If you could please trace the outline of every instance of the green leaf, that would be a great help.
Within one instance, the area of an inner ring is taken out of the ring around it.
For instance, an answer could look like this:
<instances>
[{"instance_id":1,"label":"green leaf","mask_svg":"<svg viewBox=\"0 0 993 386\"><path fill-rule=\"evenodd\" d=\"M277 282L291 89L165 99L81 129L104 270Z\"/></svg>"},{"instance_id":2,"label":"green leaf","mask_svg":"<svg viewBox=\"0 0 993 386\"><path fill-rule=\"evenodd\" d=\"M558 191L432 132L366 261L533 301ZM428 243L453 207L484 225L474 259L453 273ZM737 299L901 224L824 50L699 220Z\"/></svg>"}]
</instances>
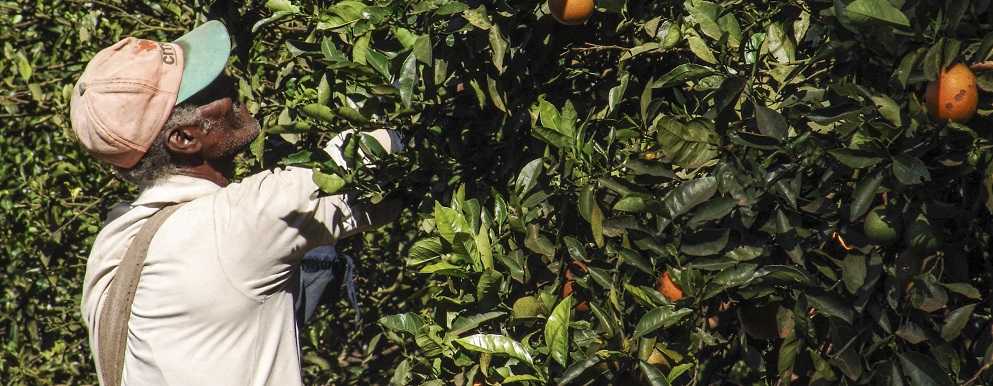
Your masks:
<instances>
[{"instance_id":1,"label":"green leaf","mask_svg":"<svg viewBox=\"0 0 993 386\"><path fill-rule=\"evenodd\" d=\"M400 76L398 80L398 87L401 99L405 107L410 108L412 103L414 93L414 89L418 81L417 70L417 63L416 56L413 52L408 55L401 67Z\"/></svg>"},{"instance_id":2,"label":"green leaf","mask_svg":"<svg viewBox=\"0 0 993 386\"><path fill-rule=\"evenodd\" d=\"M590 219L591 231L593 235L595 243L599 247L603 247L605 242L604 237L603 230L603 215L601 210L595 202L591 209L591 215Z\"/></svg>"},{"instance_id":3,"label":"green leaf","mask_svg":"<svg viewBox=\"0 0 993 386\"><path fill-rule=\"evenodd\" d=\"M923 74L926 80L932 81L937 79L938 75L943 69L943 63L944 45L945 39L941 38L929 48L924 57L923 62Z\"/></svg>"},{"instance_id":4,"label":"green leaf","mask_svg":"<svg viewBox=\"0 0 993 386\"><path fill-rule=\"evenodd\" d=\"M364 116L358 111L350 107L346 106L342 106L335 109L335 114L339 116L352 123L361 124L369 123L369 119Z\"/></svg>"},{"instance_id":5,"label":"green leaf","mask_svg":"<svg viewBox=\"0 0 993 386\"><path fill-rule=\"evenodd\" d=\"M717 21L721 11L721 7L717 4L713 2L700 0L686 1L683 3L686 10L689 14L687 20L694 24L696 24L705 35L716 41L722 38L723 32Z\"/></svg>"},{"instance_id":6,"label":"green leaf","mask_svg":"<svg viewBox=\"0 0 993 386\"><path fill-rule=\"evenodd\" d=\"M304 114L312 118L327 122L331 122L334 121L334 114L330 108L322 104L309 104L304 106L301 110Z\"/></svg>"},{"instance_id":7,"label":"green leaf","mask_svg":"<svg viewBox=\"0 0 993 386\"><path fill-rule=\"evenodd\" d=\"M910 380L912 385L917 386L946 386L954 384L945 372L936 362L933 358L924 355L916 352L909 351L898 354L903 372Z\"/></svg>"},{"instance_id":8,"label":"green leaf","mask_svg":"<svg viewBox=\"0 0 993 386\"><path fill-rule=\"evenodd\" d=\"M499 291L503 280L503 276L500 272L493 270L485 270L480 277L476 286L476 299L481 309L486 309L491 308L500 301L499 296Z\"/></svg>"},{"instance_id":9,"label":"green leaf","mask_svg":"<svg viewBox=\"0 0 993 386\"><path fill-rule=\"evenodd\" d=\"M708 67L696 64L688 63L684 63L674 68L657 80L652 83L652 88L666 88L676 86L686 82L699 79L714 74L714 70Z\"/></svg>"},{"instance_id":10,"label":"green leaf","mask_svg":"<svg viewBox=\"0 0 993 386\"><path fill-rule=\"evenodd\" d=\"M688 43L691 52L697 56L701 60L708 63L715 64L719 62L705 41L697 34L695 30L689 29L686 33L685 37Z\"/></svg>"},{"instance_id":11,"label":"green leaf","mask_svg":"<svg viewBox=\"0 0 993 386\"><path fill-rule=\"evenodd\" d=\"M718 154L717 146L720 142L719 137L713 126L713 122L705 119L696 119L686 122L682 122L678 120L660 115L652 125L658 129L658 141L665 159L687 169L694 169L702 166L715 158Z\"/></svg>"},{"instance_id":12,"label":"green leaf","mask_svg":"<svg viewBox=\"0 0 993 386\"><path fill-rule=\"evenodd\" d=\"M613 210L625 212L636 213L644 212L648 208L650 199L647 199L642 196L634 195L625 197L617 201L613 207Z\"/></svg>"},{"instance_id":13,"label":"green leaf","mask_svg":"<svg viewBox=\"0 0 993 386\"><path fill-rule=\"evenodd\" d=\"M993 30L984 36L980 45L971 58L970 62L978 62L988 60L993 49Z\"/></svg>"},{"instance_id":14,"label":"green leaf","mask_svg":"<svg viewBox=\"0 0 993 386\"><path fill-rule=\"evenodd\" d=\"M854 169L863 169L874 165L883 160L884 158L876 153L864 150L850 149L844 148L846 149L836 149L828 150L828 153L844 165Z\"/></svg>"},{"instance_id":15,"label":"green leaf","mask_svg":"<svg viewBox=\"0 0 993 386\"><path fill-rule=\"evenodd\" d=\"M602 358L598 355L594 354L583 360L575 363L564 371L556 384L562 386L572 384L573 381L577 379L589 369L593 367L602 361Z\"/></svg>"},{"instance_id":16,"label":"green leaf","mask_svg":"<svg viewBox=\"0 0 993 386\"><path fill-rule=\"evenodd\" d=\"M683 183L668 194L663 200L663 205L667 210L669 218L673 219L691 210L698 205L708 201L717 191L717 179L712 176L708 176L688 181Z\"/></svg>"},{"instance_id":17,"label":"green leaf","mask_svg":"<svg viewBox=\"0 0 993 386\"><path fill-rule=\"evenodd\" d=\"M595 191L593 185L584 186L580 192L577 204L580 215L589 222L591 222L592 208L595 204Z\"/></svg>"},{"instance_id":18,"label":"green leaf","mask_svg":"<svg viewBox=\"0 0 993 386\"><path fill-rule=\"evenodd\" d=\"M608 113L614 111L619 103L622 101L628 85L630 74L625 71L621 77L619 84L611 88L608 93Z\"/></svg>"},{"instance_id":19,"label":"green leaf","mask_svg":"<svg viewBox=\"0 0 993 386\"><path fill-rule=\"evenodd\" d=\"M543 158L538 158L529 162L522 168L515 181L515 190L519 195L523 196L536 186L538 183L538 179L542 176L543 168Z\"/></svg>"},{"instance_id":20,"label":"green leaf","mask_svg":"<svg viewBox=\"0 0 993 386\"><path fill-rule=\"evenodd\" d=\"M356 39L352 47L352 61L359 64L366 65L367 63L366 56L368 51L371 38L371 34L367 34L362 35Z\"/></svg>"},{"instance_id":21,"label":"green leaf","mask_svg":"<svg viewBox=\"0 0 993 386\"><path fill-rule=\"evenodd\" d=\"M693 367L695 363L683 363L672 368L667 376L668 383L673 383L674 381Z\"/></svg>"},{"instance_id":22,"label":"green leaf","mask_svg":"<svg viewBox=\"0 0 993 386\"><path fill-rule=\"evenodd\" d=\"M391 330L406 332L415 336L424 324L424 320L419 315L412 313L404 313L400 314L386 316L379 319L378 323L384 327Z\"/></svg>"},{"instance_id":23,"label":"green leaf","mask_svg":"<svg viewBox=\"0 0 993 386\"><path fill-rule=\"evenodd\" d=\"M745 285L752 281L755 277L759 265L748 263L738 263L728 269L724 269L712 279L714 283L724 288L730 288Z\"/></svg>"},{"instance_id":24,"label":"green leaf","mask_svg":"<svg viewBox=\"0 0 993 386\"><path fill-rule=\"evenodd\" d=\"M437 237L431 237L419 240L410 248L408 254L408 265L418 265L440 257L445 253L445 248L443 247L441 239Z\"/></svg>"},{"instance_id":25,"label":"green leaf","mask_svg":"<svg viewBox=\"0 0 993 386\"><path fill-rule=\"evenodd\" d=\"M903 125L900 106L891 97L881 94L870 97L882 117L895 126L899 127Z\"/></svg>"},{"instance_id":26,"label":"green leaf","mask_svg":"<svg viewBox=\"0 0 993 386\"><path fill-rule=\"evenodd\" d=\"M366 60L368 64L386 80L391 79L392 76L389 67L390 65L387 56L376 50L370 48L366 54Z\"/></svg>"},{"instance_id":27,"label":"green leaf","mask_svg":"<svg viewBox=\"0 0 993 386\"><path fill-rule=\"evenodd\" d=\"M436 201L433 212L436 227L440 236L450 244L455 243L455 236L457 232L468 232L470 228L461 213L457 210L445 207Z\"/></svg>"},{"instance_id":28,"label":"green leaf","mask_svg":"<svg viewBox=\"0 0 993 386\"><path fill-rule=\"evenodd\" d=\"M342 178L335 174L326 174L314 169L313 174L313 182L320 188L322 192L329 194L336 194L346 185L346 181Z\"/></svg>"},{"instance_id":29,"label":"green leaf","mask_svg":"<svg viewBox=\"0 0 993 386\"><path fill-rule=\"evenodd\" d=\"M889 0L857 0L847 5L846 10L855 17L860 17L869 18L896 26L905 27L910 27L910 21L900 10L892 5Z\"/></svg>"},{"instance_id":30,"label":"green leaf","mask_svg":"<svg viewBox=\"0 0 993 386\"><path fill-rule=\"evenodd\" d=\"M922 49L918 49L907 53L903 58L897 68L894 72L893 76L899 83L902 88L906 88L913 70L925 51Z\"/></svg>"},{"instance_id":31,"label":"green leaf","mask_svg":"<svg viewBox=\"0 0 993 386\"><path fill-rule=\"evenodd\" d=\"M483 353L505 355L517 359L534 368L534 362L529 352L518 342L506 336L495 334L477 334L454 340L458 343L469 350Z\"/></svg>"},{"instance_id":32,"label":"green leaf","mask_svg":"<svg viewBox=\"0 0 993 386\"><path fill-rule=\"evenodd\" d=\"M471 24L476 27L483 30L487 30L491 28L493 24L490 22L485 5L480 5L476 8L463 11L463 17Z\"/></svg>"},{"instance_id":33,"label":"green leaf","mask_svg":"<svg viewBox=\"0 0 993 386\"><path fill-rule=\"evenodd\" d=\"M729 133L728 136L732 143L744 146L765 150L777 150L781 145L780 141L768 136L742 131Z\"/></svg>"},{"instance_id":34,"label":"green leaf","mask_svg":"<svg viewBox=\"0 0 993 386\"><path fill-rule=\"evenodd\" d=\"M779 140L784 139L789 126L785 118L780 113L765 106L755 104L755 112L756 122L759 129L763 134Z\"/></svg>"},{"instance_id":35,"label":"green leaf","mask_svg":"<svg viewBox=\"0 0 993 386\"><path fill-rule=\"evenodd\" d=\"M671 178L675 177L674 173L668 168L657 162L651 162L638 159L631 159L624 163L624 166L636 174L656 177Z\"/></svg>"},{"instance_id":36,"label":"green leaf","mask_svg":"<svg viewBox=\"0 0 993 386\"><path fill-rule=\"evenodd\" d=\"M810 305L816 308L818 312L836 317L850 324L854 322L854 316L852 308L848 305L836 295L819 290L808 290L806 295Z\"/></svg>"},{"instance_id":37,"label":"green leaf","mask_svg":"<svg viewBox=\"0 0 993 386\"><path fill-rule=\"evenodd\" d=\"M971 285L967 283L942 283L942 286L946 287L950 291L960 294L970 299L978 300L982 298L982 297L978 289Z\"/></svg>"},{"instance_id":38,"label":"green leaf","mask_svg":"<svg viewBox=\"0 0 993 386\"><path fill-rule=\"evenodd\" d=\"M509 384L521 382L526 382L529 384L533 384L533 382L541 382L542 379L530 374L525 374L521 375L512 375L505 378L501 381L501 384ZM439 381L439 386L445 385L444 381Z\"/></svg>"},{"instance_id":39,"label":"green leaf","mask_svg":"<svg viewBox=\"0 0 993 386\"><path fill-rule=\"evenodd\" d=\"M568 361L569 347L569 324L572 318L572 314L575 302L574 298L570 295L558 303L550 315L545 325L544 332L545 341L549 348L549 356L562 366L566 366Z\"/></svg>"},{"instance_id":40,"label":"green leaf","mask_svg":"<svg viewBox=\"0 0 993 386\"><path fill-rule=\"evenodd\" d=\"M401 386L408 385L411 377L411 365L409 359L403 359L396 367L393 371L393 374L390 380L390 385L395 386Z\"/></svg>"},{"instance_id":41,"label":"green leaf","mask_svg":"<svg viewBox=\"0 0 993 386\"><path fill-rule=\"evenodd\" d=\"M417 271L420 273L427 274L437 274L449 276L466 277L467 273L466 269L462 266L454 265L454 264L442 261L426 265Z\"/></svg>"},{"instance_id":42,"label":"green leaf","mask_svg":"<svg viewBox=\"0 0 993 386\"><path fill-rule=\"evenodd\" d=\"M533 252L550 258L555 256L556 247L554 243L541 233L537 224L529 224L528 229L528 235L525 241L525 247L526 247Z\"/></svg>"},{"instance_id":43,"label":"green leaf","mask_svg":"<svg viewBox=\"0 0 993 386\"><path fill-rule=\"evenodd\" d=\"M430 35L424 34L426 35L419 35L414 42L412 52L417 60L426 65L432 65L433 61L432 41Z\"/></svg>"},{"instance_id":44,"label":"green leaf","mask_svg":"<svg viewBox=\"0 0 993 386\"><path fill-rule=\"evenodd\" d=\"M791 36L787 34L781 23L777 22L773 22L768 25L766 33L766 38L764 43L769 52L779 63L786 64L792 63L796 61L796 44Z\"/></svg>"},{"instance_id":45,"label":"green leaf","mask_svg":"<svg viewBox=\"0 0 993 386\"><path fill-rule=\"evenodd\" d=\"M475 239L476 248L479 251L483 268L488 270L494 268L493 263L493 254L492 247L489 235L489 225L485 223L481 225L480 232L476 234Z\"/></svg>"},{"instance_id":46,"label":"green leaf","mask_svg":"<svg viewBox=\"0 0 993 386\"><path fill-rule=\"evenodd\" d=\"M288 12L295 13L299 12L299 7L295 5L289 0L268 0L265 5L267 9L276 12Z\"/></svg>"},{"instance_id":47,"label":"green leaf","mask_svg":"<svg viewBox=\"0 0 993 386\"><path fill-rule=\"evenodd\" d=\"M941 330L941 335L944 340L951 341L955 339L960 335L962 330L967 324L971 318L978 303L963 306L949 313L945 318L945 323Z\"/></svg>"},{"instance_id":48,"label":"green leaf","mask_svg":"<svg viewBox=\"0 0 993 386\"><path fill-rule=\"evenodd\" d=\"M925 164L918 158L906 155L898 155L893 158L892 170L895 177L904 185L914 185L929 181L931 180L930 172Z\"/></svg>"},{"instance_id":49,"label":"green leaf","mask_svg":"<svg viewBox=\"0 0 993 386\"><path fill-rule=\"evenodd\" d=\"M360 147L366 155L370 156L374 159L381 159L388 156L389 152L383 148L381 143L372 135L365 133L359 133Z\"/></svg>"},{"instance_id":50,"label":"green leaf","mask_svg":"<svg viewBox=\"0 0 993 386\"><path fill-rule=\"evenodd\" d=\"M393 31L396 38L402 44L405 49L412 49L416 41L419 36L414 33L408 29L401 27L395 27Z\"/></svg>"},{"instance_id":51,"label":"green leaf","mask_svg":"<svg viewBox=\"0 0 993 386\"><path fill-rule=\"evenodd\" d=\"M728 244L731 229L725 228L719 229L706 229L688 234L683 237L680 247L680 251L690 256L708 256L717 254L723 250Z\"/></svg>"},{"instance_id":52,"label":"green leaf","mask_svg":"<svg viewBox=\"0 0 993 386\"><path fill-rule=\"evenodd\" d=\"M337 2L328 9L330 11L341 19L332 24L336 27L351 23L363 18L363 12L368 6L359 1L347 0Z\"/></svg>"},{"instance_id":53,"label":"green leaf","mask_svg":"<svg viewBox=\"0 0 993 386\"><path fill-rule=\"evenodd\" d=\"M489 30L488 36L492 54L492 62L499 74L503 73L505 68L504 65L504 60L508 45L506 40L501 33L499 25L494 25Z\"/></svg>"},{"instance_id":54,"label":"green leaf","mask_svg":"<svg viewBox=\"0 0 993 386\"><path fill-rule=\"evenodd\" d=\"M863 178L856 186L852 199L849 216L850 220L859 218L867 212L871 205L877 191L885 177L884 173L878 171Z\"/></svg>"},{"instance_id":55,"label":"green leaf","mask_svg":"<svg viewBox=\"0 0 993 386\"><path fill-rule=\"evenodd\" d=\"M466 316L460 316L453 321L451 330L447 331L449 335L457 336L476 328L483 323L499 318L507 314L504 312L494 311L485 313Z\"/></svg>"},{"instance_id":56,"label":"green leaf","mask_svg":"<svg viewBox=\"0 0 993 386\"><path fill-rule=\"evenodd\" d=\"M623 262L636 268L649 275L654 275L655 273L654 269L649 261L643 257L637 252L631 249L626 248L622 248L619 252Z\"/></svg>"},{"instance_id":57,"label":"green leaf","mask_svg":"<svg viewBox=\"0 0 993 386\"><path fill-rule=\"evenodd\" d=\"M854 294L863 286L867 273L865 256L853 254L850 254L842 261L841 266L843 273L843 280L845 285L849 292Z\"/></svg>"},{"instance_id":58,"label":"green leaf","mask_svg":"<svg viewBox=\"0 0 993 386\"><path fill-rule=\"evenodd\" d=\"M674 309L669 305L662 305L646 313L639 321L636 326L633 338L639 338L655 331L661 328L669 327L679 323L683 319L693 312L688 308Z\"/></svg>"},{"instance_id":59,"label":"green leaf","mask_svg":"<svg viewBox=\"0 0 993 386\"><path fill-rule=\"evenodd\" d=\"M325 73L321 78L318 88L317 100L317 104L326 106L330 102L331 92L329 82Z\"/></svg>"},{"instance_id":60,"label":"green leaf","mask_svg":"<svg viewBox=\"0 0 993 386\"><path fill-rule=\"evenodd\" d=\"M647 380L649 385L654 386L669 386L670 384L667 377L656 367L641 359L638 363L640 369Z\"/></svg>"}]
</instances>

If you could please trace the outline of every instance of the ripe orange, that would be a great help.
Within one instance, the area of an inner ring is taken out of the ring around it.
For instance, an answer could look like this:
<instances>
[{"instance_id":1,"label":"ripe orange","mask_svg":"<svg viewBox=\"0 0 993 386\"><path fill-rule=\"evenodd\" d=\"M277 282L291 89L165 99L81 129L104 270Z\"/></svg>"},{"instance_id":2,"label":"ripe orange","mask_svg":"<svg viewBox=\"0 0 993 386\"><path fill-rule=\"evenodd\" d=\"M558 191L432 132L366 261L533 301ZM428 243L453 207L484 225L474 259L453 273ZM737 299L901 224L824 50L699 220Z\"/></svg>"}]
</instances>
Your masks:
<instances>
[{"instance_id":1,"label":"ripe orange","mask_svg":"<svg viewBox=\"0 0 993 386\"><path fill-rule=\"evenodd\" d=\"M658 280L656 288L664 297L671 301L677 301L683 298L684 295L682 290L672 281L668 272L664 272Z\"/></svg>"},{"instance_id":2,"label":"ripe orange","mask_svg":"<svg viewBox=\"0 0 993 386\"><path fill-rule=\"evenodd\" d=\"M574 308L577 311L581 312L585 312L589 310L589 305L584 296L580 293L576 293L576 300L577 302ZM571 295L575 292L574 287L575 283L574 280L568 279L564 283L561 292L561 296L563 299Z\"/></svg>"},{"instance_id":3,"label":"ripe orange","mask_svg":"<svg viewBox=\"0 0 993 386\"><path fill-rule=\"evenodd\" d=\"M564 271L564 275L567 280L573 280L577 274L583 274L588 272L588 267L584 262L577 260L571 260L567 265Z\"/></svg>"},{"instance_id":4,"label":"ripe orange","mask_svg":"<svg viewBox=\"0 0 993 386\"><path fill-rule=\"evenodd\" d=\"M591 15L594 9L594 0L548 0L548 6L553 17L562 24L569 25L576 25L583 24Z\"/></svg>"},{"instance_id":5,"label":"ripe orange","mask_svg":"<svg viewBox=\"0 0 993 386\"><path fill-rule=\"evenodd\" d=\"M978 94L975 76L966 64L958 63L939 74L938 79L929 83L926 91L925 100L929 113L935 118L943 121L948 120L963 123L971 119L977 110Z\"/></svg>"}]
</instances>

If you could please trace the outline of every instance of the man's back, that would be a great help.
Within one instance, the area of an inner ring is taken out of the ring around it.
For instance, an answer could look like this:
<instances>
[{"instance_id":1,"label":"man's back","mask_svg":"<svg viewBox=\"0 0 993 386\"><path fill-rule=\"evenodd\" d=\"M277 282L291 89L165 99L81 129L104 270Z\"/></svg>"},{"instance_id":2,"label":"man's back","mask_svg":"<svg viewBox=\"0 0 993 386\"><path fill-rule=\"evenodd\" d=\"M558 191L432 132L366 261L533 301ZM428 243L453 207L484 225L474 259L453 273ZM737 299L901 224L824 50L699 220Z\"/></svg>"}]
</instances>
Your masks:
<instances>
[{"instance_id":1,"label":"man's back","mask_svg":"<svg viewBox=\"0 0 993 386\"><path fill-rule=\"evenodd\" d=\"M203 179L174 175L143 191L130 210L108 224L98 235L89 259L84 287L83 313L91 331L98 331L96 320L106 288L132 238L150 216L166 203L185 203L163 225L152 240L132 307L124 374L124 385L298 385L301 381L296 326L293 313L295 281L290 280L301 255L312 246L329 243L358 228L350 210L338 196L317 198L309 169L289 169L262 173L223 188ZM90 335L91 347L97 344L94 334Z\"/></svg>"}]
</instances>

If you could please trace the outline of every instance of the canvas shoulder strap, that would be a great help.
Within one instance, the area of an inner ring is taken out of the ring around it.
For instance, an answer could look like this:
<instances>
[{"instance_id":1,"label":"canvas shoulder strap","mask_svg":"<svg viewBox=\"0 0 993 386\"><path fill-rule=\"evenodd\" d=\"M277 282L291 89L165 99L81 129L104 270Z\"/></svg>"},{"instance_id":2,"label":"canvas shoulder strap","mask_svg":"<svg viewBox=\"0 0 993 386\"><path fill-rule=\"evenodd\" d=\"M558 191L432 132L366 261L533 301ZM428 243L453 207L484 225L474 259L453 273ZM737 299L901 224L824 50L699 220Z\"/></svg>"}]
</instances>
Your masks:
<instances>
[{"instance_id":1,"label":"canvas shoulder strap","mask_svg":"<svg viewBox=\"0 0 993 386\"><path fill-rule=\"evenodd\" d=\"M98 346L96 357L100 378L104 386L121 386L129 320L134 297L141 273L148 251L150 243L156 232L169 216L182 205L173 205L162 208L143 225L128 248L117 270L116 276L112 279L99 316L99 326L97 334Z\"/></svg>"}]
</instances>

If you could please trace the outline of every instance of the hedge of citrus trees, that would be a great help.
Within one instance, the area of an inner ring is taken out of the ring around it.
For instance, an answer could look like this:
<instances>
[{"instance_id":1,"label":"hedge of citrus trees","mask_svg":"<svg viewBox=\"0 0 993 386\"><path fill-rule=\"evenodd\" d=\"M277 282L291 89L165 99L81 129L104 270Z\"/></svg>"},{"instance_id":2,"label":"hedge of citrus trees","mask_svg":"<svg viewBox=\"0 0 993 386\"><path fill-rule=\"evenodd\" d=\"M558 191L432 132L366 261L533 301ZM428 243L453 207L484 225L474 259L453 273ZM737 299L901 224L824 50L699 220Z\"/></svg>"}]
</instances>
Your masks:
<instances>
[{"instance_id":1,"label":"hedge of citrus trees","mask_svg":"<svg viewBox=\"0 0 993 386\"><path fill-rule=\"evenodd\" d=\"M569 0L555 1L393 0L207 2L0 0L0 173L0 238L3 242L0 378L17 385L95 383L78 309L86 253L106 208L135 194L67 138L67 91L91 55L125 35L171 39L208 18L224 19L236 39L231 71L241 79L241 93L266 129L239 167L240 173L293 164L318 169L317 181L326 193L351 192L358 201L403 197L408 205L395 223L338 246L359 259L360 323L343 301L331 305L301 334L307 384L750 384L976 385L993 383L993 333L991 242L993 235L993 171L989 58L993 49L993 11L988 0L683 1ZM399 130L408 150L392 157L355 135L347 148L375 156L380 167L348 173L335 168L318 149L334 133L384 127Z\"/></svg>"}]
</instances>

